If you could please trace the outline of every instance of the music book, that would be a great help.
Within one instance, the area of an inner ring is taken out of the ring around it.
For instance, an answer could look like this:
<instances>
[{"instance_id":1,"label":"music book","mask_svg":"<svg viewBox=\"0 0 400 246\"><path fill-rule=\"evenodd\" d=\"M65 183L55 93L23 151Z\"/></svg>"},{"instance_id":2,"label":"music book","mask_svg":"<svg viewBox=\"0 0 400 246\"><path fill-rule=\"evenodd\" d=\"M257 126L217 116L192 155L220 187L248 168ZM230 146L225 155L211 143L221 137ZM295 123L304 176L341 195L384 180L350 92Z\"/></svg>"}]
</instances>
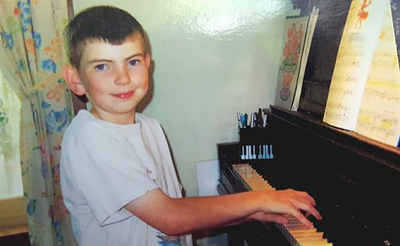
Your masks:
<instances>
[{"instance_id":1,"label":"music book","mask_svg":"<svg viewBox=\"0 0 400 246\"><path fill-rule=\"evenodd\" d=\"M308 23L304 45L304 49L301 60L300 65L299 73L294 94L293 102L291 108L292 111L297 111L299 105L303 82L306 67L308 59L315 28L317 20L318 20L319 10L318 8L313 7Z\"/></svg>"},{"instance_id":2,"label":"music book","mask_svg":"<svg viewBox=\"0 0 400 246\"><path fill-rule=\"evenodd\" d=\"M352 0L342 36L335 65L323 119L324 122L336 127L353 131L365 136L393 146L398 146L400 133L400 73L395 36L391 12L390 0Z\"/></svg>"},{"instance_id":3,"label":"music book","mask_svg":"<svg viewBox=\"0 0 400 246\"><path fill-rule=\"evenodd\" d=\"M284 30L285 36L284 41L284 45L280 62L276 92L276 95L274 104L289 110L297 111L298 105L300 98L305 69L313 35L319 10L314 7L312 13L306 16L287 16L286 18Z\"/></svg>"}]
</instances>

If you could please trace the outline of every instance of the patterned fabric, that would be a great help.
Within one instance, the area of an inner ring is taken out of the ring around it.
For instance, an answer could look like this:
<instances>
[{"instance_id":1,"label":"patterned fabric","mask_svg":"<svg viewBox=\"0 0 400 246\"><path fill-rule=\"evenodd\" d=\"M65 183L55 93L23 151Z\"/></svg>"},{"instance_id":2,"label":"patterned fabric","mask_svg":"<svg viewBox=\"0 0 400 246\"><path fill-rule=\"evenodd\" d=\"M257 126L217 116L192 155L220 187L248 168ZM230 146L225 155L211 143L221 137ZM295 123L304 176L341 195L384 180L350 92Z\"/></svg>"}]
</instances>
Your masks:
<instances>
[{"instance_id":1,"label":"patterned fabric","mask_svg":"<svg viewBox=\"0 0 400 246\"><path fill-rule=\"evenodd\" d=\"M63 48L62 31L68 21L66 0L0 0L0 66L6 79L21 99L21 161L24 195L26 199L26 210L28 217L29 232L31 245L41 246L64 245L77 245L71 230L69 215L63 204L59 176L60 155L62 136L73 115L70 93L60 76L60 67L66 63L66 58Z\"/></svg>"}]
</instances>

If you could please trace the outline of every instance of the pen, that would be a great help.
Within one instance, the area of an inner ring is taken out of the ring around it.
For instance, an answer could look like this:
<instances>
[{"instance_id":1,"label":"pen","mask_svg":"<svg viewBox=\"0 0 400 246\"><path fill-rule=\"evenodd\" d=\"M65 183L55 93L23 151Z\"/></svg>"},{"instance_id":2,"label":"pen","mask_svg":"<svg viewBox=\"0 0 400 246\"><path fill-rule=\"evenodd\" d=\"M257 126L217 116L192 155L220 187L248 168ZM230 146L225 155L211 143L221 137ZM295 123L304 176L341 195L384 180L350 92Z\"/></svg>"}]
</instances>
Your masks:
<instances>
[{"instance_id":1,"label":"pen","mask_svg":"<svg viewBox=\"0 0 400 246\"><path fill-rule=\"evenodd\" d=\"M261 129L263 126L263 117L261 108L259 108L258 112L257 123L258 121L258 125Z\"/></svg>"},{"instance_id":2,"label":"pen","mask_svg":"<svg viewBox=\"0 0 400 246\"><path fill-rule=\"evenodd\" d=\"M265 115L267 114L263 115L263 127L266 127L267 125L267 115Z\"/></svg>"},{"instance_id":3,"label":"pen","mask_svg":"<svg viewBox=\"0 0 400 246\"><path fill-rule=\"evenodd\" d=\"M240 129L241 128L243 127L242 124L242 118L241 120L242 117L240 112L237 112L238 125Z\"/></svg>"}]
</instances>

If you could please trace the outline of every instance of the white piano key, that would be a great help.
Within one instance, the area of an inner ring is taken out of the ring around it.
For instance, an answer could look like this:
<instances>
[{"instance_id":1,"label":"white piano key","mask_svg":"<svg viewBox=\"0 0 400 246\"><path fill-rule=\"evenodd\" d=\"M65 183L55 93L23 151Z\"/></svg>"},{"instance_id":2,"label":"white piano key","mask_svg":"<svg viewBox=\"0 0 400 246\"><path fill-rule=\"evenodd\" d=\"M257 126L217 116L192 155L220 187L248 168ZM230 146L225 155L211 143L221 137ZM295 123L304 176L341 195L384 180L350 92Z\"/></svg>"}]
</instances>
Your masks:
<instances>
[{"instance_id":1,"label":"white piano key","mask_svg":"<svg viewBox=\"0 0 400 246\"><path fill-rule=\"evenodd\" d=\"M245 147L243 144L242 147L241 158L242 160L246 159L245 151Z\"/></svg>"},{"instance_id":2,"label":"white piano key","mask_svg":"<svg viewBox=\"0 0 400 246\"><path fill-rule=\"evenodd\" d=\"M270 148L269 151L269 156L271 160L272 158L273 160L274 156L272 149L272 144L270 144L269 147Z\"/></svg>"}]
</instances>

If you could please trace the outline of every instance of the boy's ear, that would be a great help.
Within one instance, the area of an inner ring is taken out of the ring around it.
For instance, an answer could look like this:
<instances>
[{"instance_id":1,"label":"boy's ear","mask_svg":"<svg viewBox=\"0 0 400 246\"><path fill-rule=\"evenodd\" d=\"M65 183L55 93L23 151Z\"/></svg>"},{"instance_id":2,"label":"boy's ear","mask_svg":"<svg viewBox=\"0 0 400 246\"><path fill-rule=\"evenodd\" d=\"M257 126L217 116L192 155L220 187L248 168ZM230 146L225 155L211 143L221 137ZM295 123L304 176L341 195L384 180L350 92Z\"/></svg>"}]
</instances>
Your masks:
<instances>
[{"instance_id":1,"label":"boy's ear","mask_svg":"<svg viewBox=\"0 0 400 246\"><path fill-rule=\"evenodd\" d=\"M80 96L84 95L86 91L81 81L78 71L74 67L70 65L67 65L62 68L62 75L69 88L77 95Z\"/></svg>"},{"instance_id":2,"label":"boy's ear","mask_svg":"<svg viewBox=\"0 0 400 246\"><path fill-rule=\"evenodd\" d=\"M149 53L146 53L145 56L145 61L147 68L148 69L149 69L151 61L151 57Z\"/></svg>"}]
</instances>

